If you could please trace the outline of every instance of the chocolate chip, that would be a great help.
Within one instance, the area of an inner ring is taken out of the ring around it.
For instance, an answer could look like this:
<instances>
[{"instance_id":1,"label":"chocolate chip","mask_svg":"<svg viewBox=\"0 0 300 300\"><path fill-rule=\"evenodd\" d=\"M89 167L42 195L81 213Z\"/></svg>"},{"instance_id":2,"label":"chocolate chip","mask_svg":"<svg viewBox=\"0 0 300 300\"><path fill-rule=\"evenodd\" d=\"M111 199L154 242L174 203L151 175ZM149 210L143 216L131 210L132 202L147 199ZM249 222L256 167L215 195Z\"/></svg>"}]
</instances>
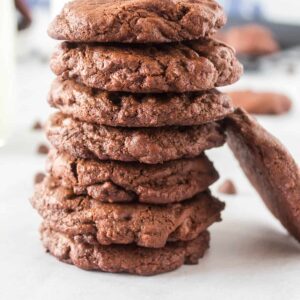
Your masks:
<instances>
[{"instance_id":1,"label":"chocolate chip","mask_svg":"<svg viewBox=\"0 0 300 300\"><path fill-rule=\"evenodd\" d=\"M41 172L40 172L36 173L36 174L34 178L34 183L37 184L42 182L45 177L45 174Z\"/></svg>"},{"instance_id":2,"label":"chocolate chip","mask_svg":"<svg viewBox=\"0 0 300 300\"><path fill-rule=\"evenodd\" d=\"M237 194L237 192L236 188L234 184L231 180L226 180L218 189L219 192L224 194L233 195Z\"/></svg>"},{"instance_id":3,"label":"chocolate chip","mask_svg":"<svg viewBox=\"0 0 300 300\"><path fill-rule=\"evenodd\" d=\"M48 146L44 144L40 144L37 149L37 153L40 154L45 155L49 153L49 148Z\"/></svg>"},{"instance_id":4,"label":"chocolate chip","mask_svg":"<svg viewBox=\"0 0 300 300\"><path fill-rule=\"evenodd\" d=\"M32 129L37 131L39 130L42 130L43 128L43 126L41 122L39 121L37 121L33 124Z\"/></svg>"}]
</instances>

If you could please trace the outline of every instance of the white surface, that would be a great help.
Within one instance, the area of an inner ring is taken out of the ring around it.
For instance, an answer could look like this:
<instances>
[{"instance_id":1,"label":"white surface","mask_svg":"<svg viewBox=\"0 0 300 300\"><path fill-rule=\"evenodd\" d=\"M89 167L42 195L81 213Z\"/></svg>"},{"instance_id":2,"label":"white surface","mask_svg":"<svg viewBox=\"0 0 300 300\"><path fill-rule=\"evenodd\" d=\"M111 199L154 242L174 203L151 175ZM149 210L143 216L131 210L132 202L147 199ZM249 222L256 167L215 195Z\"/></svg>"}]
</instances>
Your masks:
<instances>
[{"instance_id":1,"label":"white surface","mask_svg":"<svg viewBox=\"0 0 300 300\"><path fill-rule=\"evenodd\" d=\"M237 185L239 192L237 196L233 197L218 195L226 202L227 207L223 215L223 222L213 226L211 230L212 236L211 249L198 266L185 266L174 272L149 278L82 271L72 266L61 263L45 253L39 241L38 230L40 219L35 211L31 207L28 200L33 190L33 176L39 170L43 170L45 157L36 155L35 148L44 138L41 133L31 131L32 122L37 119L45 120L50 110L45 100L49 87L51 75L47 66L38 64L36 60L19 63L18 74L18 91L15 134L6 147L0 149L0 235L1 239L0 252L0 299L44 300L49 299L132 299L205 299L273 299L299 299L300 293L299 279L300 275L300 247L285 231L266 209L243 175L228 149L224 148L209 152L223 178L232 178ZM300 157L299 108L300 95L299 76L270 72L263 75L245 77L238 85L260 88L275 89L289 93L295 102L294 111L283 117L261 118L262 123L285 143L298 161Z\"/></svg>"}]
</instances>

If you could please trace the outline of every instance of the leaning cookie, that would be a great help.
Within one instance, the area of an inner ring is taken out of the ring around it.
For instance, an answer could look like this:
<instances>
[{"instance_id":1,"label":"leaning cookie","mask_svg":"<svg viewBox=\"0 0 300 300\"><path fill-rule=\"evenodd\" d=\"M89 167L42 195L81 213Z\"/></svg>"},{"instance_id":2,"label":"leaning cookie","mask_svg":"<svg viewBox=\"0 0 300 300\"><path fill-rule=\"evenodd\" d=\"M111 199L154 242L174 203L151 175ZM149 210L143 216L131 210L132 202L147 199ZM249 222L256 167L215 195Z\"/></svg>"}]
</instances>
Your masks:
<instances>
[{"instance_id":1,"label":"leaning cookie","mask_svg":"<svg viewBox=\"0 0 300 300\"><path fill-rule=\"evenodd\" d=\"M121 0L117 1L99 0L77 0L66 4L61 12L50 25L48 32L51 37L55 39L83 42L118 42L151 43L162 43L174 41L190 40L211 35L225 24L226 18L223 9L213 0L198 0L194 1L188 0L169 0L165 1L153 0Z\"/></svg>"},{"instance_id":2,"label":"leaning cookie","mask_svg":"<svg viewBox=\"0 0 300 300\"><path fill-rule=\"evenodd\" d=\"M30 199L33 206L43 218L45 223L55 230L70 235L85 235L93 236L101 245L120 244L129 244L134 243L140 246L152 248L160 248L165 246L166 242L184 241L193 240L202 232L215 222L220 221L220 213L224 208L224 204L213 197L208 193L199 194L192 199L178 204L161 205L129 204L104 203L95 200L87 196L75 196L71 190L63 188L56 183L51 177L47 177L42 183L37 185L34 196Z\"/></svg>"},{"instance_id":3,"label":"leaning cookie","mask_svg":"<svg viewBox=\"0 0 300 300\"><path fill-rule=\"evenodd\" d=\"M186 126L199 125L210 122L220 120L233 112L233 106L228 96L215 90L205 92L201 92L178 94L171 93L167 94L136 94L116 92L108 92L87 87L72 80L61 80L57 79L53 82L49 96L48 101L50 105L58 109L65 114L73 117L82 121L103 125L126 127L142 127L179 126Z\"/></svg>"},{"instance_id":4,"label":"leaning cookie","mask_svg":"<svg viewBox=\"0 0 300 300\"><path fill-rule=\"evenodd\" d=\"M56 113L50 118L46 127L46 132L49 140L55 148L62 152L66 152L75 157L87 159L93 159L97 158L103 161L107 159L125 161L138 161L144 163L155 164L177 159L198 156L205 150L223 145L225 141L225 136L221 127L216 123L210 123L198 126L188 127L137 128L117 128L92 124L79 121L66 116L60 113Z\"/></svg>"},{"instance_id":5,"label":"leaning cookie","mask_svg":"<svg viewBox=\"0 0 300 300\"><path fill-rule=\"evenodd\" d=\"M91 87L109 91L119 91L136 93L187 92L201 91L234 83L240 78L243 68L236 58L234 50L225 44L209 39L181 43L154 45L147 47L140 45L116 45L65 43L60 44L51 59L50 66L53 72L64 79L74 79L78 82Z\"/></svg>"},{"instance_id":6,"label":"leaning cookie","mask_svg":"<svg viewBox=\"0 0 300 300\"><path fill-rule=\"evenodd\" d=\"M281 222L286 229L300 242L300 175L299 168L285 147L275 138L265 130L250 116L244 111L239 109L226 120L228 139L229 145L240 162L241 166L253 185L259 193L267 206L271 211Z\"/></svg>"},{"instance_id":7,"label":"leaning cookie","mask_svg":"<svg viewBox=\"0 0 300 300\"><path fill-rule=\"evenodd\" d=\"M122 273L128 273L142 275L153 275L174 270L185 264L197 264L199 259L203 257L205 252L209 247L209 241L210 237L208 232L203 232L195 240L184 242L178 242L168 243L164 248L156 249L145 248L134 245L117 245L103 246L99 244L86 244L84 236L69 236L53 230L44 224L41 228L41 237L44 247L55 257L61 261L72 264L80 268L87 270L100 270L105 272Z\"/></svg>"},{"instance_id":8,"label":"leaning cookie","mask_svg":"<svg viewBox=\"0 0 300 300\"><path fill-rule=\"evenodd\" d=\"M219 176L213 165L204 154L196 158L176 160L156 165L148 165L134 162L128 163L113 161L87 160L77 159L65 153L57 153L57 151L51 151L49 157L47 165L48 172L64 187L68 188L72 188L74 193L78 195L88 195L95 200L103 202L137 202L153 204L165 204L179 202L191 198L197 194L204 191L217 180Z\"/></svg>"}]
</instances>

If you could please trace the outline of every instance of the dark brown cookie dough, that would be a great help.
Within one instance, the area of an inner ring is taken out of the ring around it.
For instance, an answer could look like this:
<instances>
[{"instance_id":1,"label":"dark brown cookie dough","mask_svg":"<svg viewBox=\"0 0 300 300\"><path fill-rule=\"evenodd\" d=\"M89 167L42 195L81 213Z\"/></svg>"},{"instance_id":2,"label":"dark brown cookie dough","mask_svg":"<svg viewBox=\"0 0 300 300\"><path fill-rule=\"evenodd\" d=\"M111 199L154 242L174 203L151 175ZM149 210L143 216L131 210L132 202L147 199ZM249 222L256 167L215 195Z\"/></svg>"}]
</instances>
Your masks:
<instances>
[{"instance_id":1,"label":"dark brown cookie dough","mask_svg":"<svg viewBox=\"0 0 300 300\"><path fill-rule=\"evenodd\" d=\"M134 245L116 245L104 246L97 243L93 244L85 243L85 236L68 236L55 231L44 225L41 228L41 238L45 248L54 256L61 261L75 265L80 268L87 270L97 270L106 272L121 273L128 273L142 275L153 275L174 270L185 264L197 264L199 259L203 257L205 252L209 247L209 241L210 237L208 232L204 232L192 241L168 243L164 248L156 249L145 248Z\"/></svg>"},{"instance_id":2,"label":"dark brown cookie dough","mask_svg":"<svg viewBox=\"0 0 300 300\"><path fill-rule=\"evenodd\" d=\"M178 94L135 94L116 92L107 92L87 87L70 80L61 81L57 79L53 82L48 101L50 105L57 108L65 114L86 122L102 125L128 127L153 127L178 125L179 126L185 126L198 125L213 121L221 120L227 115L233 112L233 108L230 99L227 95L214 90L206 92L201 92Z\"/></svg>"},{"instance_id":3,"label":"dark brown cookie dough","mask_svg":"<svg viewBox=\"0 0 300 300\"><path fill-rule=\"evenodd\" d=\"M201 154L204 150L223 145L225 141L225 137L222 128L216 123L210 123L198 126L186 127L140 128L139 129L129 128L117 128L98 125L83 122L67 117L60 113L56 113L50 119L46 127L46 132L49 139L53 146L61 152L66 152L75 157L87 159L93 159L97 158L101 160L139 161L143 163L154 164L161 163L166 161L189 157L195 157Z\"/></svg>"},{"instance_id":4,"label":"dark brown cookie dough","mask_svg":"<svg viewBox=\"0 0 300 300\"><path fill-rule=\"evenodd\" d=\"M158 204L163 204L179 202L183 200L191 198L197 194L204 191L217 180L219 176L213 165L204 154L196 158L177 160L155 165L148 165L134 162L128 163L113 161L106 161L77 159L67 154L59 154L54 150L49 156L47 167L49 173L58 180L61 185L67 188L72 188L74 193L80 195L87 195L96 200L103 202L136 202Z\"/></svg>"},{"instance_id":5,"label":"dark brown cookie dough","mask_svg":"<svg viewBox=\"0 0 300 300\"><path fill-rule=\"evenodd\" d=\"M214 34L220 28L225 24L226 18L223 9L214 0L166 0L162 1L158 0L121 0L117 1L99 0L81 0L71 2L65 5L61 13L54 20L51 24L48 31L49 35L53 38L63 40L83 42L112 42L159 43L196 39Z\"/></svg>"},{"instance_id":6,"label":"dark brown cookie dough","mask_svg":"<svg viewBox=\"0 0 300 300\"><path fill-rule=\"evenodd\" d=\"M86 234L94 237L102 245L135 243L140 246L155 248L159 248L164 247L167 241L185 241L194 239L202 232L215 222L220 221L220 212L224 209L224 204L219 201L208 193L199 194L189 201L185 201L179 204L160 205L130 204L114 204L99 202L87 196L75 196L72 190L58 186L52 178L48 177L40 184L36 186L35 194L31 200L33 206L44 219L45 223L55 230L70 235L79 235Z\"/></svg>"},{"instance_id":7,"label":"dark brown cookie dough","mask_svg":"<svg viewBox=\"0 0 300 300\"><path fill-rule=\"evenodd\" d=\"M285 147L275 138L264 129L251 117L244 110L238 109L235 113L228 118L226 122L227 123L228 143L239 161L241 166L253 185L259 193L269 209L281 222L286 229L300 242L300 177L299 168Z\"/></svg>"},{"instance_id":8,"label":"dark brown cookie dough","mask_svg":"<svg viewBox=\"0 0 300 300\"><path fill-rule=\"evenodd\" d=\"M50 66L54 73L64 79L72 79L91 87L109 91L118 91L138 93L181 92L179 93L208 90L218 86L229 85L238 80L242 73L242 67L236 58L233 50L224 44L209 39L182 43L154 45L146 47L142 45L111 45L64 43L60 45L52 56Z\"/></svg>"}]
</instances>

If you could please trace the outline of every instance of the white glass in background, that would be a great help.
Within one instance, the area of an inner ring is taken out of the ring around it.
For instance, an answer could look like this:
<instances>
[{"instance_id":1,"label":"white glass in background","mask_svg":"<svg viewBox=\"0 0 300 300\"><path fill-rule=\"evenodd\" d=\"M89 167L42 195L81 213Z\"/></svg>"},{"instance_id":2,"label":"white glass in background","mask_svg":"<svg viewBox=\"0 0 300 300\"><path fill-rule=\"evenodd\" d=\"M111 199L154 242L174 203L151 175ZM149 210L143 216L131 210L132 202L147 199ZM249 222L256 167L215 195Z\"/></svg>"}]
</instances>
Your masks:
<instances>
[{"instance_id":1,"label":"white glass in background","mask_svg":"<svg viewBox=\"0 0 300 300\"><path fill-rule=\"evenodd\" d=\"M264 14L267 20L284 24L292 24L299 25L300 23L300 1L298 0L259 0L261 1L263 6L264 6Z\"/></svg>"},{"instance_id":2,"label":"white glass in background","mask_svg":"<svg viewBox=\"0 0 300 300\"><path fill-rule=\"evenodd\" d=\"M10 0L0 0L0 146L3 146L12 128L13 118L14 96L14 86L15 52L16 21L15 14L14 1Z\"/></svg>"},{"instance_id":3,"label":"white glass in background","mask_svg":"<svg viewBox=\"0 0 300 300\"><path fill-rule=\"evenodd\" d=\"M65 3L72 1L70 0L50 0L50 5L51 17L53 18L57 15L59 14Z\"/></svg>"}]
</instances>

